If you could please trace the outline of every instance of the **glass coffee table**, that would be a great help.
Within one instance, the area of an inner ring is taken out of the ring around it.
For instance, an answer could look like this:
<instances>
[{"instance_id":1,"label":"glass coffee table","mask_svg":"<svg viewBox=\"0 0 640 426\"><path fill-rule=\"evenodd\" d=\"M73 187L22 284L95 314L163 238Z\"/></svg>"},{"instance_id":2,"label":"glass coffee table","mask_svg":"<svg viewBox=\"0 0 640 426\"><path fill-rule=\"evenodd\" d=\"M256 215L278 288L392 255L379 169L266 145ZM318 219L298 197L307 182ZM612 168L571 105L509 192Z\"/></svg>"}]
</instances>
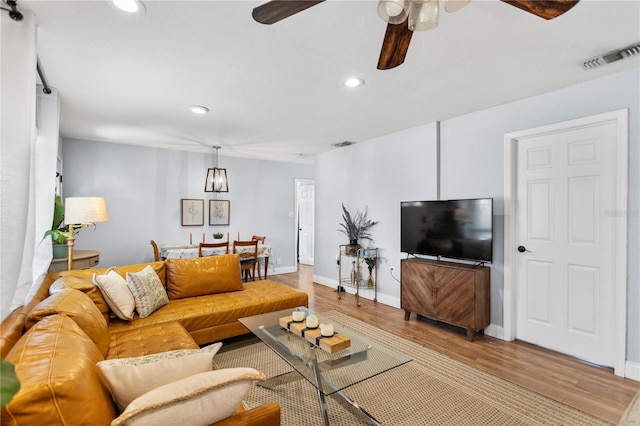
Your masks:
<instances>
[{"instance_id":1,"label":"glass coffee table","mask_svg":"<svg viewBox=\"0 0 640 426\"><path fill-rule=\"evenodd\" d=\"M270 378L258 386L271 388L300 379L305 379L315 387L324 424L329 425L325 396L335 397L338 401L352 408L374 424L379 425L378 421L347 396L343 390L355 384L411 361L411 358L387 346L344 325L315 313L304 307L299 307L294 310L304 312L305 320L296 323L290 318L292 313L291 309L238 319L240 322L292 367L293 371ZM306 318L310 315L316 315L319 324L333 324L335 339L319 336L319 330L306 328ZM343 347L348 344L346 348L332 352L331 348L327 347L327 341L344 340L336 348Z\"/></svg>"}]
</instances>

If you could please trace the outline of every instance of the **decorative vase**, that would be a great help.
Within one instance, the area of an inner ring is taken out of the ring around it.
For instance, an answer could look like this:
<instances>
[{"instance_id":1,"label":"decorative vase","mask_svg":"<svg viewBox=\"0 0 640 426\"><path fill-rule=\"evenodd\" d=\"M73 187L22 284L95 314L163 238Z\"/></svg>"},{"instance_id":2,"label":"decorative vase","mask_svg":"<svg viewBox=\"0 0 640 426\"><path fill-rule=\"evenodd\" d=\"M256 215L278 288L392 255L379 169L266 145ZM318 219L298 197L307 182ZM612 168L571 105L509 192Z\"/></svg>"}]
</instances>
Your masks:
<instances>
[{"instance_id":1,"label":"decorative vase","mask_svg":"<svg viewBox=\"0 0 640 426\"><path fill-rule=\"evenodd\" d=\"M369 287L372 287L374 283L373 281L372 274L372 268L369 268L369 275L368 279L367 284Z\"/></svg>"},{"instance_id":2,"label":"decorative vase","mask_svg":"<svg viewBox=\"0 0 640 426\"><path fill-rule=\"evenodd\" d=\"M354 256L357 255L358 250L360 246L357 239L352 239L354 240L350 240L349 244L346 248L346 254Z\"/></svg>"},{"instance_id":3,"label":"decorative vase","mask_svg":"<svg viewBox=\"0 0 640 426\"><path fill-rule=\"evenodd\" d=\"M66 244L52 244L53 252L53 258L56 259L62 258L66 258L68 253L68 248Z\"/></svg>"},{"instance_id":4,"label":"decorative vase","mask_svg":"<svg viewBox=\"0 0 640 426\"><path fill-rule=\"evenodd\" d=\"M357 280L357 273L355 263L357 262L353 261L352 262L352 269L350 275L350 281L352 285L356 285L355 284Z\"/></svg>"}]
</instances>

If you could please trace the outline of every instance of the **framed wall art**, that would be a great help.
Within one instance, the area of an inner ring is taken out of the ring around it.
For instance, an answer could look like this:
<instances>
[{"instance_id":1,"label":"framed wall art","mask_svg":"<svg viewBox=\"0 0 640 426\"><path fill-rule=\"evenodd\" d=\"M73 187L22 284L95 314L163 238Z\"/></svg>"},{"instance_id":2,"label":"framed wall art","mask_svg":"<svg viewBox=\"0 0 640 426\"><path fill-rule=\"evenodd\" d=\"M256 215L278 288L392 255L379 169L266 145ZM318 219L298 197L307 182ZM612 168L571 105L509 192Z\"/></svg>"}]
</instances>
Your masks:
<instances>
[{"instance_id":1,"label":"framed wall art","mask_svg":"<svg viewBox=\"0 0 640 426\"><path fill-rule=\"evenodd\" d=\"M204 199L181 199L181 210L182 226L204 226Z\"/></svg>"},{"instance_id":2,"label":"framed wall art","mask_svg":"<svg viewBox=\"0 0 640 426\"><path fill-rule=\"evenodd\" d=\"M229 225L230 219L230 200L209 200L209 225Z\"/></svg>"}]
</instances>

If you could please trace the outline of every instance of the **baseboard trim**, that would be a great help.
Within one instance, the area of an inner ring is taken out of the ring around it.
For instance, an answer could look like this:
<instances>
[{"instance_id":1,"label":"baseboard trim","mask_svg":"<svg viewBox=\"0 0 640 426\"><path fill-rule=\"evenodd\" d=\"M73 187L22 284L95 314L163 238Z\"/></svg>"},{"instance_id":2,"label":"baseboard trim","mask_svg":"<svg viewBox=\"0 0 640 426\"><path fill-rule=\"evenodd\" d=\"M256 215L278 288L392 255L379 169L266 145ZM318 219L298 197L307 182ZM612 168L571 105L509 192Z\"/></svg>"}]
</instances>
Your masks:
<instances>
[{"instance_id":1,"label":"baseboard trim","mask_svg":"<svg viewBox=\"0 0 640 426\"><path fill-rule=\"evenodd\" d=\"M626 361L625 364L625 377L632 380L636 381L640 381L640 363L630 361Z\"/></svg>"},{"instance_id":2,"label":"baseboard trim","mask_svg":"<svg viewBox=\"0 0 640 426\"><path fill-rule=\"evenodd\" d=\"M293 273L297 272L297 267L295 266L288 266L284 267L279 267L269 271L269 275L276 275L289 273Z\"/></svg>"},{"instance_id":3,"label":"baseboard trim","mask_svg":"<svg viewBox=\"0 0 640 426\"><path fill-rule=\"evenodd\" d=\"M396 297L391 296L378 292L377 297L377 302L396 308L400 308L400 299ZM313 282L335 289L337 288L338 282L337 280L317 275L313 275ZM367 288L360 288L360 297L364 299L373 300L374 296L374 290ZM355 288L348 287L344 287L346 293L351 294L355 294Z\"/></svg>"},{"instance_id":4,"label":"baseboard trim","mask_svg":"<svg viewBox=\"0 0 640 426\"><path fill-rule=\"evenodd\" d=\"M504 331L503 327L498 325L492 324L489 325L489 326L484 329L485 334L496 338L501 340L505 340L504 337Z\"/></svg>"}]
</instances>

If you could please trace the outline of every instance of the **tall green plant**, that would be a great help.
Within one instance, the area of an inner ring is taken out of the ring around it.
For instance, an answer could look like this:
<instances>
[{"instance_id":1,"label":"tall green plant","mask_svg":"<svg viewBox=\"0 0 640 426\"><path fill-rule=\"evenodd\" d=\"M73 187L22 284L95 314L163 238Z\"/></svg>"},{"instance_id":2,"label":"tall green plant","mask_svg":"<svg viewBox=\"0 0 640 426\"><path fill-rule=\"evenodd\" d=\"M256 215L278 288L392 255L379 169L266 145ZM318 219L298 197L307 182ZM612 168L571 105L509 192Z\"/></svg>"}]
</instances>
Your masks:
<instances>
[{"instance_id":1,"label":"tall green plant","mask_svg":"<svg viewBox=\"0 0 640 426\"><path fill-rule=\"evenodd\" d=\"M368 207L365 207L365 212L356 211L355 215L351 215L342 202L343 215L342 213L343 222L339 224L342 227L338 230L346 235L350 241L361 239L370 239L371 236L368 230L379 222L368 219Z\"/></svg>"},{"instance_id":2,"label":"tall green plant","mask_svg":"<svg viewBox=\"0 0 640 426\"><path fill-rule=\"evenodd\" d=\"M68 225L62 226L64 219L65 209L60 196L55 196L54 205L54 212L52 225L51 230L45 231L44 237L51 235L53 244L65 244L67 238L71 235L69 231Z\"/></svg>"}]
</instances>

